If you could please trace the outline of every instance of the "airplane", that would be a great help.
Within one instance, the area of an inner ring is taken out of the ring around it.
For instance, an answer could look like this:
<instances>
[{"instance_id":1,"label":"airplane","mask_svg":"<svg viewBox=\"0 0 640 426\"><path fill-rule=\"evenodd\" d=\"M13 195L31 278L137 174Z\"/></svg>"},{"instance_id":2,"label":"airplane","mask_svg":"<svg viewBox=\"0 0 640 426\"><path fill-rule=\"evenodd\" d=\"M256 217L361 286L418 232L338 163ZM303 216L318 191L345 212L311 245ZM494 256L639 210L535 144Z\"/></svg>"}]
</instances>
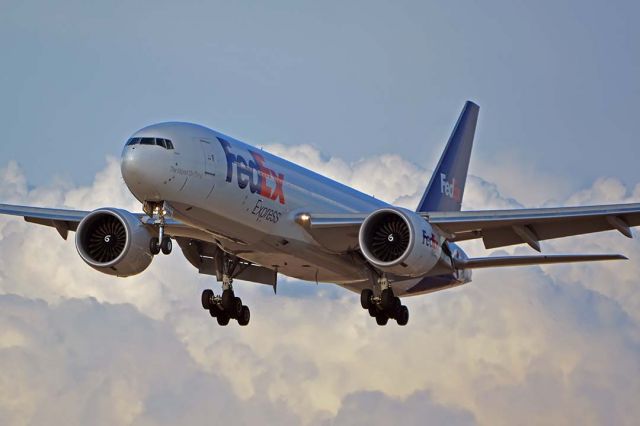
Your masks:
<instances>
[{"instance_id":1,"label":"airplane","mask_svg":"<svg viewBox=\"0 0 640 426\"><path fill-rule=\"evenodd\" d=\"M395 206L206 127L185 122L167 122L148 126L134 133L126 142L121 157L121 174L128 188L142 206L142 214L110 207L84 211L0 204L0 214L23 216L26 221L55 228L64 240L74 231L76 250L83 261L99 272L124 278L144 272L158 253L170 254L174 240L198 273L214 276L221 285L221 294L207 288L201 294L201 306L224 327L232 318L244 327L250 322L250 310L234 292L234 279L270 285L276 293L278 273L305 281L333 283L360 294L361 307L383 327L392 318L402 327L408 323L409 311L399 298L429 293L468 284L473 269L495 267L628 259L618 254L517 255L469 258L457 243L481 238L486 249L524 244L541 253L540 241L615 229L631 239L631 227L640 225L640 203L596 206L480 211L460 211L479 111L478 105L467 100L416 210Z\"/></svg>"}]
</instances>

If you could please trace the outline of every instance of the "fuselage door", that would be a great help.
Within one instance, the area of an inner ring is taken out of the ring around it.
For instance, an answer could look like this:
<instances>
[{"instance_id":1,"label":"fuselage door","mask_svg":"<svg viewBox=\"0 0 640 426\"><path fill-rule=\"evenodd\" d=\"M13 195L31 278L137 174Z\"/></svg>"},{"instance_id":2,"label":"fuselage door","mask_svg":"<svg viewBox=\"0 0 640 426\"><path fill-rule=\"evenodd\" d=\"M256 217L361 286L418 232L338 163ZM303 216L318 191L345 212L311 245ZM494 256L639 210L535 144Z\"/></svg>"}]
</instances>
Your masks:
<instances>
[{"instance_id":1,"label":"fuselage door","mask_svg":"<svg viewBox=\"0 0 640 426\"><path fill-rule=\"evenodd\" d=\"M215 156L213 148L210 141L204 139L200 139L201 145L203 150L205 165L205 175L215 176Z\"/></svg>"},{"instance_id":2,"label":"fuselage door","mask_svg":"<svg viewBox=\"0 0 640 426\"><path fill-rule=\"evenodd\" d=\"M215 155L213 147L212 142L206 139L200 139L200 145L201 145L204 157L204 181L207 183L208 187L206 198L209 198L215 187Z\"/></svg>"}]
</instances>

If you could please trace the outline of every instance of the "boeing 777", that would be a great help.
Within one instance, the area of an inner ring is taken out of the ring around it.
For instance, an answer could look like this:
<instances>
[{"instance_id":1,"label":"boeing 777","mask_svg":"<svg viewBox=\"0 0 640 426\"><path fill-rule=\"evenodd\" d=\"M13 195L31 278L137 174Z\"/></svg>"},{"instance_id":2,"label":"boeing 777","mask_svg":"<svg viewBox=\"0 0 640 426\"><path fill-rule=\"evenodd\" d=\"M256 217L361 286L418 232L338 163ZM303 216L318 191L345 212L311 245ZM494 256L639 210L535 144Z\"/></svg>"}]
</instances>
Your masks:
<instances>
[{"instance_id":1,"label":"boeing 777","mask_svg":"<svg viewBox=\"0 0 640 426\"><path fill-rule=\"evenodd\" d=\"M111 207L85 211L6 205L0 204L0 213L23 216L26 221L54 227L64 239L74 230L76 250L84 262L101 273L122 277L139 274L149 266L155 255L171 253L174 240L186 258L200 273L214 276L221 284L221 294L207 288L201 295L202 307L223 326L233 319L243 326L249 323L250 311L234 293L234 279L273 286L275 292L278 273L308 281L334 283L361 294L361 305L380 326L393 319L400 325L407 325L410 313L399 297L424 294L470 283L472 270L479 268L621 259L625 256L614 254L589 254L468 257L457 242L481 238L488 249L525 243L541 252L540 241L613 229L631 238L631 227L640 225L640 204L510 210L460 211L479 110L477 104L466 102L438 164L415 211L394 206L201 125L177 122L156 124L141 129L126 141L121 158L121 174L128 188L142 206L142 214Z\"/></svg>"}]
</instances>

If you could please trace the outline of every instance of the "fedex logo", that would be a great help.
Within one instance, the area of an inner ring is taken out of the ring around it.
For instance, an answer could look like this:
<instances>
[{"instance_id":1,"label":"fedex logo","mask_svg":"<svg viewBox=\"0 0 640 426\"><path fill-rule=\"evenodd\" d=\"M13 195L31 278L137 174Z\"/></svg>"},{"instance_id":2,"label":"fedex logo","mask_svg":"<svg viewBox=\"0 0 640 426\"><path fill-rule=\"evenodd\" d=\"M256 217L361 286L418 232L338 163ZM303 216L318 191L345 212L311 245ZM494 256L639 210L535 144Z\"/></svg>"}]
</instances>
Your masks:
<instances>
[{"instance_id":1,"label":"fedex logo","mask_svg":"<svg viewBox=\"0 0 640 426\"><path fill-rule=\"evenodd\" d=\"M432 233L430 235L426 230L422 230L422 244L432 248L435 249L439 246L439 241L436 235Z\"/></svg>"},{"instance_id":2,"label":"fedex logo","mask_svg":"<svg viewBox=\"0 0 640 426\"><path fill-rule=\"evenodd\" d=\"M249 186L251 193L257 193L266 198L273 200L278 200L281 204L285 205L285 199L283 191L284 175L266 167L264 157L259 153L249 150L252 160L248 161L244 158L231 152L231 143L219 137L218 139L225 153L227 166L226 182L232 182L234 165L236 165L236 179L239 188L243 189Z\"/></svg>"},{"instance_id":3,"label":"fedex logo","mask_svg":"<svg viewBox=\"0 0 640 426\"><path fill-rule=\"evenodd\" d=\"M448 182L446 174L442 173L440 174L441 184L441 193L446 196L453 199L459 203L461 203L462 199L462 193L461 188L455 185L455 178Z\"/></svg>"}]
</instances>

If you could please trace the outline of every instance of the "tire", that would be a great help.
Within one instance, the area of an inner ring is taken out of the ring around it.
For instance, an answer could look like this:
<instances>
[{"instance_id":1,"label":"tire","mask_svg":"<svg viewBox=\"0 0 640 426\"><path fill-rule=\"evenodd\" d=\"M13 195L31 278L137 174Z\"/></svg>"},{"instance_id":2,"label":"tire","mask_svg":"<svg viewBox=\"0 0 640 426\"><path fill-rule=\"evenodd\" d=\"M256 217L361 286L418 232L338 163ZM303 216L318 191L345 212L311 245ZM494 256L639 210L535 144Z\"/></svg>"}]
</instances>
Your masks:
<instances>
[{"instance_id":1,"label":"tire","mask_svg":"<svg viewBox=\"0 0 640 426\"><path fill-rule=\"evenodd\" d=\"M213 305L209 310L211 317L217 318L217 317L220 312L220 311L217 305Z\"/></svg>"},{"instance_id":2,"label":"tire","mask_svg":"<svg viewBox=\"0 0 640 426\"><path fill-rule=\"evenodd\" d=\"M385 315L378 315L374 318L376 318L376 322L379 326L383 326L386 325L389 319L389 317Z\"/></svg>"},{"instance_id":3,"label":"tire","mask_svg":"<svg viewBox=\"0 0 640 426\"><path fill-rule=\"evenodd\" d=\"M373 291L370 289L363 289L361 293L361 305L363 309L367 310L372 305L371 300L373 296Z\"/></svg>"},{"instance_id":4,"label":"tire","mask_svg":"<svg viewBox=\"0 0 640 426\"><path fill-rule=\"evenodd\" d=\"M250 320L250 311L248 307L243 305L241 311L240 315L239 315L237 320L239 325L242 326L246 326L249 324Z\"/></svg>"},{"instance_id":5,"label":"tire","mask_svg":"<svg viewBox=\"0 0 640 426\"><path fill-rule=\"evenodd\" d=\"M404 326L407 325L409 318L409 311L407 307L407 306L402 305L398 310L398 314L396 317L397 324L400 326Z\"/></svg>"},{"instance_id":6,"label":"tire","mask_svg":"<svg viewBox=\"0 0 640 426\"><path fill-rule=\"evenodd\" d=\"M387 312L393 312L393 310L395 306L395 297L393 293L393 290L389 288L382 290L381 297L381 305L383 309Z\"/></svg>"},{"instance_id":7,"label":"tire","mask_svg":"<svg viewBox=\"0 0 640 426\"><path fill-rule=\"evenodd\" d=\"M243 308L242 300L238 297L235 297L232 303L231 310L228 312L230 317L236 319L240 318Z\"/></svg>"},{"instance_id":8,"label":"tire","mask_svg":"<svg viewBox=\"0 0 640 426\"><path fill-rule=\"evenodd\" d=\"M158 238L154 237L150 239L149 249L152 255L156 255L160 253L160 246Z\"/></svg>"},{"instance_id":9,"label":"tire","mask_svg":"<svg viewBox=\"0 0 640 426\"><path fill-rule=\"evenodd\" d=\"M223 291L221 303L223 308L228 311L232 311L232 309L235 297L233 290L228 289Z\"/></svg>"},{"instance_id":10,"label":"tire","mask_svg":"<svg viewBox=\"0 0 640 426\"><path fill-rule=\"evenodd\" d=\"M220 326L224 326L228 325L230 318L225 312L220 312L216 317L217 321Z\"/></svg>"},{"instance_id":11,"label":"tire","mask_svg":"<svg viewBox=\"0 0 640 426\"><path fill-rule=\"evenodd\" d=\"M162 243L161 243L160 247L162 251L163 254L167 255L171 253L172 249L172 241L170 237L163 237Z\"/></svg>"},{"instance_id":12,"label":"tire","mask_svg":"<svg viewBox=\"0 0 640 426\"><path fill-rule=\"evenodd\" d=\"M392 301L393 306L387 313L390 318L398 318L399 313L402 306L401 303L400 298L396 297L394 297L393 302Z\"/></svg>"},{"instance_id":13,"label":"tire","mask_svg":"<svg viewBox=\"0 0 640 426\"><path fill-rule=\"evenodd\" d=\"M378 310L375 305L373 305L369 307L368 310L370 316L375 318L379 313Z\"/></svg>"},{"instance_id":14,"label":"tire","mask_svg":"<svg viewBox=\"0 0 640 426\"><path fill-rule=\"evenodd\" d=\"M212 290L210 289L206 289L202 292L201 301L203 309L208 310L211 308L211 299L213 298L214 294Z\"/></svg>"}]
</instances>

